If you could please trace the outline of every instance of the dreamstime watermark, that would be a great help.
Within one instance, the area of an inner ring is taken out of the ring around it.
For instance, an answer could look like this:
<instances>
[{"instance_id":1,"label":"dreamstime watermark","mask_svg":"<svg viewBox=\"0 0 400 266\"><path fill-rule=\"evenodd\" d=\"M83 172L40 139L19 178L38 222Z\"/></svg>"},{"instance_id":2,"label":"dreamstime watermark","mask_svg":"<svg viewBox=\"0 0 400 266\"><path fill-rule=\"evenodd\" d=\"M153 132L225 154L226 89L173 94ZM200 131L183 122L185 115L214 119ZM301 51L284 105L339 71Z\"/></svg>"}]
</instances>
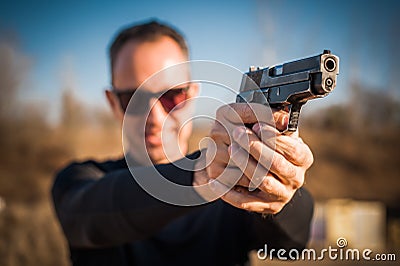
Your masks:
<instances>
[{"instance_id":1,"label":"dreamstime watermark","mask_svg":"<svg viewBox=\"0 0 400 266\"><path fill-rule=\"evenodd\" d=\"M369 261L396 261L396 253L375 253L370 249L366 248L366 249L361 250L354 248L345 248L349 245L346 239L341 237L336 240L336 247L329 246L318 251L312 248L307 248L302 250L292 249L288 250L282 249L269 249L267 244L264 245L264 248L258 250L257 255L258 259L263 260L269 259L270 260L276 259L281 260L294 260L317 261L321 261L326 259L334 261L336 260L353 261L358 261L362 260Z\"/></svg>"}]
</instances>

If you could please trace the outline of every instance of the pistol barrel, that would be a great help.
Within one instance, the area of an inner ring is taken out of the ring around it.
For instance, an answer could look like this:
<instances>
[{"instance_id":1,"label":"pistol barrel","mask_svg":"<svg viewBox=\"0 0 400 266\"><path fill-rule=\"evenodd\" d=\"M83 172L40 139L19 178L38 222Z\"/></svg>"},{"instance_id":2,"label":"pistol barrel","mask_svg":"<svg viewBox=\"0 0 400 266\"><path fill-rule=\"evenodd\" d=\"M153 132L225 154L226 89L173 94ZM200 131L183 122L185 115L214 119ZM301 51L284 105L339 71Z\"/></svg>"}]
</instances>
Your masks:
<instances>
[{"instance_id":1,"label":"pistol barrel","mask_svg":"<svg viewBox=\"0 0 400 266\"><path fill-rule=\"evenodd\" d=\"M295 107L297 120L302 105L312 99L326 97L336 86L336 82L339 71L339 57L332 54L329 50L325 50L322 54L269 67L261 68L251 68L243 77L241 87L236 102L242 102L257 103L278 107L289 106L290 108ZM288 121L294 123L289 130L293 131L297 129L297 121ZM294 119L295 114L291 112L291 119Z\"/></svg>"}]
</instances>

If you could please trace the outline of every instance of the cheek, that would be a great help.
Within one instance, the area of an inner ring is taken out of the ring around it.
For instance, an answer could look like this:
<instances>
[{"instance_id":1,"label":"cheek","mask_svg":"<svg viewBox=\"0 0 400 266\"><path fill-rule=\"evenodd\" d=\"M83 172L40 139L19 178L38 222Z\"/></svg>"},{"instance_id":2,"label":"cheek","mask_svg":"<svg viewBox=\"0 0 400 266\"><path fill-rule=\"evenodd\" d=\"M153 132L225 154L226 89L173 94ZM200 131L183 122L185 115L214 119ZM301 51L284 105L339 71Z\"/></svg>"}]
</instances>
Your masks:
<instances>
[{"instance_id":1,"label":"cheek","mask_svg":"<svg viewBox=\"0 0 400 266\"><path fill-rule=\"evenodd\" d=\"M190 136L192 132L192 123L186 123L185 125L181 126L179 134L179 137L180 141L184 141L186 142Z\"/></svg>"},{"instance_id":2,"label":"cheek","mask_svg":"<svg viewBox=\"0 0 400 266\"><path fill-rule=\"evenodd\" d=\"M127 137L127 139L132 140L143 139L144 141L145 123L143 118L141 118L129 116L125 116L123 126L124 137Z\"/></svg>"},{"instance_id":3,"label":"cheek","mask_svg":"<svg viewBox=\"0 0 400 266\"><path fill-rule=\"evenodd\" d=\"M193 114L189 108L189 110L185 108L185 109L180 110L176 113L174 117L176 122L175 122L178 129L179 138L180 142L184 141L186 142L190 136L192 132L193 116Z\"/></svg>"}]
</instances>

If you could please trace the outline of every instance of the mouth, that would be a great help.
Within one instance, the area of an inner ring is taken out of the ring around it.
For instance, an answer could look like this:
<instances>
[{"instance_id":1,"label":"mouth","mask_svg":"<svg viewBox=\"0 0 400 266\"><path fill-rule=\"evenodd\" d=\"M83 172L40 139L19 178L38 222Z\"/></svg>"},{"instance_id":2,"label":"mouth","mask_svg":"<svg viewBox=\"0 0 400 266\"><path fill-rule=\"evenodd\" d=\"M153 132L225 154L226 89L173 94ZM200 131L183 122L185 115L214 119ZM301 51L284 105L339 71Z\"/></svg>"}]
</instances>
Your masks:
<instances>
[{"instance_id":1,"label":"mouth","mask_svg":"<svg viewBox=\"0 0 400 266\"><path fill-rule=\"evenodd\" d=\"M153 147L160 146L162 145L161 132L146 132L145 137L146 146Z\"/></svg>"}]
</instances>

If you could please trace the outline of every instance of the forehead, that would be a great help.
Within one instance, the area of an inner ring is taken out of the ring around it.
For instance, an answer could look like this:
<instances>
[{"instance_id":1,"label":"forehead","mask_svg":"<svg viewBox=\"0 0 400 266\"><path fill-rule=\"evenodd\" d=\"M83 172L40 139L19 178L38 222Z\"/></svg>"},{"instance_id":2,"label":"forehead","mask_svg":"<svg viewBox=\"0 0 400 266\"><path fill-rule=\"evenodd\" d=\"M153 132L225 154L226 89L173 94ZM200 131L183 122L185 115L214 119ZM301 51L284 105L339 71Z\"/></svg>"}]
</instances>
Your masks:
<instances>
[{"instance_id":1,"label":"forehead","mask_svg":"<svg viewBox=\"0 0 400 266\"><path fill-rule=\"evenodd\" d=\"M170 37L164 36L152 41L139 42L135 41L130 41L124 45L117 55L114 63L113 72L113 85L117 88L125 89L126 88L136 88L146 80L145 89L154 91L154 92L177 85L178 80L187 80L189 77L188 71L177 71L169 67L187 61L187 57L177 43ZM168 67L167 71L163 71L154 76L154 78L147 80L153 74Z\"/></svg>"}]
</instances>

